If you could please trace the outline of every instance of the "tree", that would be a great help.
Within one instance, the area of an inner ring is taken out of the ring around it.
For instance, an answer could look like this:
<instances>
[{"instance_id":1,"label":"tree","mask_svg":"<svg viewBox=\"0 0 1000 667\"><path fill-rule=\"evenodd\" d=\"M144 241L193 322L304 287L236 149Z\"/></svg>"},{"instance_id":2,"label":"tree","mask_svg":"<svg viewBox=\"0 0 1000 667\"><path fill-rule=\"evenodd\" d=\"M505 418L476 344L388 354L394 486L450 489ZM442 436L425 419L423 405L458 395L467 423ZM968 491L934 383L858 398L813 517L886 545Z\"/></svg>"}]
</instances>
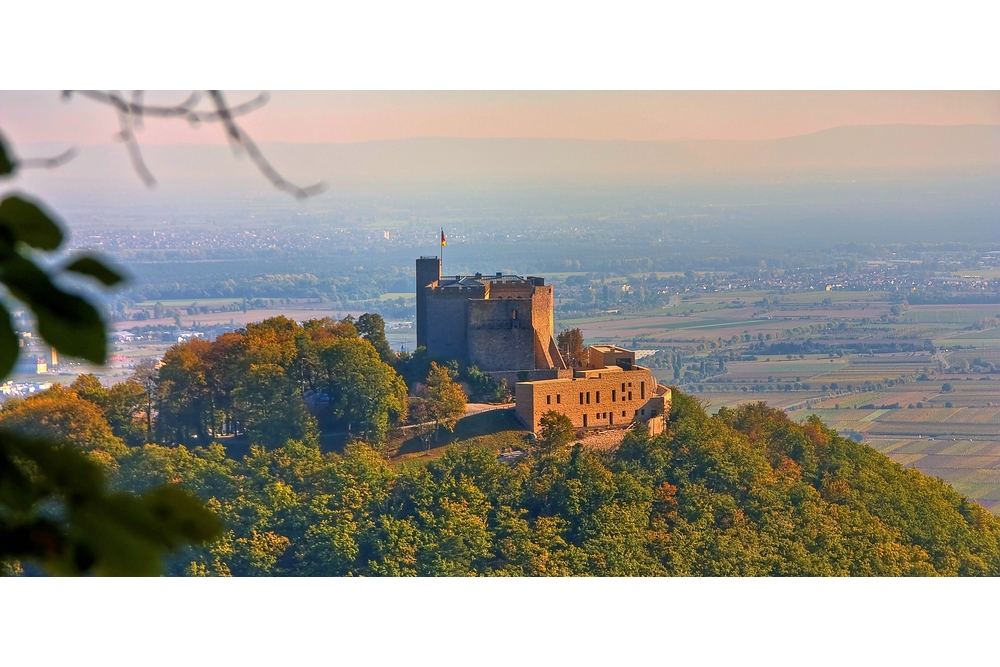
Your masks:
<instances>
[{"instance_id":1,"label":"tree","mask_svg":"<svg viewBox=\"0 0 1000 667\"><path fill-rule=\"evenodd\" d=\"M293 320L283 316L277 316L260 322L247 324L244 330L245 360L247 364L274 364L286 369L290 367L298 356L298 348L296 344L296 335L300 328Z\"/></svg>"},{"instance_id":2,"label":"tree","mask_svg":"<svg viewBox=\"0 0 1000 667\"><path fill-rule=\"evenodd\" d=\"M108 391L108 395L102 408L106 418L115 435L121 438L131 445L140 445L148 439L145 416L148 404L148 396L142 385L134 377L112 386Z\"/></svg>"},{"instance_id":3,"label":"tree","mask_svg":"<svg viewBox=\"0 0 1000 667\"><path fill-rule=\"evenodd\" d=\"M157 422L157 430L160 437L170 443L181 443L194 436L204 443L208 440L206 413L210 405L210 394L208 390L206 354L211 344L201 339L194 339L169 348L164 355L158 374L157 393L159 418Z\"/></svg>"},{"instance_id":4,"label":"tree","mask_svg":"<svg viewBox=\"0 0 1000 667\"><path fill-rule=\"evenodd\" d=\"M539 422L539 430L535 443L536 448L541 454L546 455L559 452L566 448L574 438L574 430L572 422L569 417L555 411L548 411L541 416Z\"/></svg>"},{"instance_id":5,"label":"tree","mask_svg":"<svg viewBox=\"0 0 1000 667\"><path fill-rule=\"evenodd\" d=\"M391 423L405 417L407 410L407 391L405 383L392 367L382 361L373 345L366 340L355 338L344 338L336 341L320 353L331 410L335 419L341 420L349 433L355 427L367 433L370 440L379 443L384 441Z\"/></svg>"},{"instance_id":6,"label":"tree","mask_svg":"<svg viewBox=\"0 0 1000 667\"><path fill-rule=\"evenodd\" d=\"M427 387L427 399L430 404L430 410L436 425L435 440L439 430L442 426L449 432L453 432L458 420L465 414L467 398L461 387L454 379L448 368L431 361L429 374L426 381Z\"/></svg>"},{"instance_id":7,"label":"tree","mask_svg":"<svg viewBox=\"0 0 1000 667\"><path fill-rule=\"evenodd\" d=\"M356 323L356 328L361 337L371 343L375 348L383 362L392 364L397 360L397 356L393 354L391 350L385 335L385 323L381 315L372 313L365 313L360 316Z\"/></svg>"},{"instance_id":8,"label":"tree","mask_svg":"<svg viewBox=\"0 0 1000 667\"><path fill-rule=\"evenodd\" d=\"M137 363L133 372L133 379L143 388L145 399L146 433L146 441L148 442L152 434L153 428L152 422L153 418L153 402L158 379L158 371L156 362L148 358L141 360Z\"/></svg>"},{"instance_id":9,"label":"tree","mask_svg":"<svg viewBox=\"0 0 1000 667\"><path fill-rule=\"evenodd\" d=\"M141 444L147 437L143 423L137 423L136 419L148 406L148 397L143 387L134 377L106 389L94 374L79 375L69 388L80 397L95 404L102 412L115 435L133 445Z\"/></svg>"},{"instance_id":10,"label":"tree","mask_svg":"<svg viewBox=\"0 0 1000 667\"><path fill-rule=\"evenodd\" d=\"M468 367L465 372L465 377L476 400L497 403L507 403L510 399L510 393L505 379L497 381L487 373L480 370L476 365Z\"/></svg>"},{"instance_id":11,"label":"tree","mask_svg":"<svg viewBox=\"0 0 1000 667\"><path fill-rule=\"evenodd\" d=\"M114 435L102 411L95 402L81 398L75 391L57 385L43 392L18 400L8 401L0 412L0 426L22 434L70 444L82 451L119 455L126 451L124 443Z\"/></svg>"},{"instance_id":12,"label":"tree","mask_svg":"<svg viewBox=\"0 0 1000 667\"><path fill-rule=\"evenodd\" d=\"M79 375L69 388L81 398L90 401L103 409L108 397L109 390L103 386L98 377L92 373Z\"/></svg>"},{"instance_id":13,"label":"tree","mask_svg":"<svg viewBox=\"0 0 1000 667\"><path fill-rule=\"evenodd\" d=\"M588 362L584 339L582 332L579 328L571 328L563 331L557 334L557 346L565 360L570 367L581 367L586 366Z\"/></svg>"},{"instance_id":14,"label":"tree","mask_svg":"<svg viewBox=\"0 0 1000 667\"><path fill-rule=\"evenodd\" d=\"M436 429L436 425L431 404L428 399L420 397L409 397L408 416L413 425L413 431L416 436L426 447L428 451L430 447L430 435Z\"/></svg>"},{"instance_id":15,"label":"tree","mask_svg":"<svg viewBox=\"0 0 1000 667\"><path fill-rule=\"evenodd\" d=\"M233 398L235 414L246 433L250 443L273 447L283 446L288 440L301 440L313 443L319 442L315 421L307 410L300 391L288 378L281 367L273 364L255 365L251 367L233 391Z\"/></svg>"}]
</instances>

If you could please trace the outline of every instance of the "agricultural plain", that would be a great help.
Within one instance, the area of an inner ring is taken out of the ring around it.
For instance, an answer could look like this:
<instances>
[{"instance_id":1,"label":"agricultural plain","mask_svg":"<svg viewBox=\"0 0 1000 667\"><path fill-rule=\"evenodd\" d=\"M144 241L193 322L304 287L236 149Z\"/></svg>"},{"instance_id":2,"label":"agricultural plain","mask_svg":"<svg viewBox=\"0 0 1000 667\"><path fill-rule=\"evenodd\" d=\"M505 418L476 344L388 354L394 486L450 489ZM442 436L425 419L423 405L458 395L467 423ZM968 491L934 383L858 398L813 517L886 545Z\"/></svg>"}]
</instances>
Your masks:
<instances>
[{"instance_id":1,"label":"agricultural plain","mask_svg":"<svg viewBox=\"0 0 1000 667\"><path fill-rule=\"evenodd\" d=\"M764 291L757 293L740 292L738 297L718 293L686 297L670 307L653 312L568 321L563 326L580 326L588 343L613 343L644 351L642 363L652 367L660 381L697 396L713 411L759 400L786 411L794 420L803 421L814 414L841 433L867 443L901 464L944 479L992 511L1000 511L1000 328L989 326L1000 310L1000 305L982 304L900 305L885 293L840 291L785 295Z\"/></svg>"}]
</instances>

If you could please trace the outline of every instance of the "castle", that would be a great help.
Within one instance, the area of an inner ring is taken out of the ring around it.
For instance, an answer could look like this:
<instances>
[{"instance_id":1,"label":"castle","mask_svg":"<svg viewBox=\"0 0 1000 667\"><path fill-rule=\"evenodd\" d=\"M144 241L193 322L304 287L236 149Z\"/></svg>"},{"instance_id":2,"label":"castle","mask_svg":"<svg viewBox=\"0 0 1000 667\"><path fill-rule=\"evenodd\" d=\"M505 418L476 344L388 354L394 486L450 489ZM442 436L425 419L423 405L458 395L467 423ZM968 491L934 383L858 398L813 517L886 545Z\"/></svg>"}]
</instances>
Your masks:
<instances>
[{"instance_id":1,"label":"castle","mask_svg":"<svg viewBox=\"0 0 1000 667\"><path fill-rule=\"evenodd\" d=\"M416 262L416 321L417 345L425 347L431 359L454 359L467 366L472 365L511 382L515 376L514 391L517 417L530 429L537 432L541 416L550 409L568 416L577 430L583 431L625 427L636 422L645 422L653 433L662 432L670 405L670 389L659 384L649 369L636 365L634 352L614 346L591 345L586 368L570 369L555 344L553 286L546 286L543 278L503 275L442 276L440 257L420 257Z\"/></svg>"},{"instance_id":2,"label":"castle","mask_svg":"<svg viewBox=\"0 0 1000 667\"><path fill-rule=\"evenodd\" d=\"M480 273L470 276L442 276L440 257L420 257L416 263L416 324L417 346L425 346L431 359L455 359L464 365L474 365L485 371L553 370L568 368L554 341L553 289L542 278L497 274L488 277Z\"/></svg>"}]
</instances>

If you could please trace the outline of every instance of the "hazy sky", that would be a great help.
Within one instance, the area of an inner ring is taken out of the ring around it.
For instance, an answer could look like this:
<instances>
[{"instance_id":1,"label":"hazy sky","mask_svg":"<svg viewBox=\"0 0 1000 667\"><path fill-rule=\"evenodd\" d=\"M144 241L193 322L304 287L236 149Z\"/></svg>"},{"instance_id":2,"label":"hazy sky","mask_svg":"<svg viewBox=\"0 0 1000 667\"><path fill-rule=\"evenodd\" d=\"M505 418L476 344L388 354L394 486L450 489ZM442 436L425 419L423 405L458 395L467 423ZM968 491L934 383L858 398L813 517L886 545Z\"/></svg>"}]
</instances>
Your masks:
<instances>
[{"instance_id":1,"label":"hazy sky","mask_svg":"<svg viewBox=\"0 0 1000 667\"><path fill-rule=\"evenodd\" d=\"M798 135L842 125L906 123L923 124L1000 124L1000 92L414 92L320 92L274 91L268 105L243 119L243 126L259 141L283 141L301 143L345 143L424 136L475 137L525 137L612 140L717 139L769 139ZM56 92L0 92L0 129L15 145L54 141L87 145L111 143L118 127L112 109L77 96L65 103ZM180 121L149 120L139 137L142 143L222 143L224 139L217 125L193 128ZM148 93L147 102L173 102L183 100L184 94ZM251 93L230 93L232 103L251 98Z\"/></svg>"}]
</instances>

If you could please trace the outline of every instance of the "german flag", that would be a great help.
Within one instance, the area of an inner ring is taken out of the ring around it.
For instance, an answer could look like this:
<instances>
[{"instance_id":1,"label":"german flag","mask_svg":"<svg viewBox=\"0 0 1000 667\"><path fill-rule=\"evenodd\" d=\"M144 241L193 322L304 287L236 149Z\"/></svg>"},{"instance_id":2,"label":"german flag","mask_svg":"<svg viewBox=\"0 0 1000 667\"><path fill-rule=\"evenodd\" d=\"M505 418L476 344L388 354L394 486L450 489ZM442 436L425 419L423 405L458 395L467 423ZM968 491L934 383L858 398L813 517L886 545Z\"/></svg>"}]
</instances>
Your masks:
<instances>
[{"instance_id":1,"label":"german flag","mask_svg":"<svg viewBox=\"0 0 1000 667\"><path fill-rule=\"evenodd\" d=\"M441 233L441 237L440 242L442 247L446 246L446 238L442 228Z\"/></svg>"}]
</instances>

